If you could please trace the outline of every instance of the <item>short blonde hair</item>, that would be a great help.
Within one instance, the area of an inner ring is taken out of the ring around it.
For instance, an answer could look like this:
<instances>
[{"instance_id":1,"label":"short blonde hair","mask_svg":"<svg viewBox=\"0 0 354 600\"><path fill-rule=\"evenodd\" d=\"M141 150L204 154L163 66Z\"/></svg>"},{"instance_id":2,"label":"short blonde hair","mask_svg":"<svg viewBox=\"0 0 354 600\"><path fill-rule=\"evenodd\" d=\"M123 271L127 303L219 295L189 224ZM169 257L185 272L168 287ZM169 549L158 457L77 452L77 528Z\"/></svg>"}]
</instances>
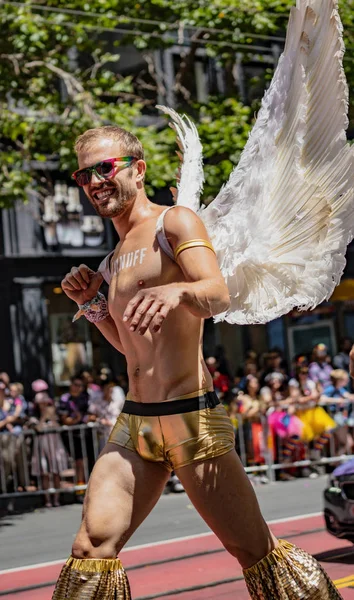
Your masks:
<instances>
[{"instance_id":1,"label":"short blonde hair","mask_svg":"<svg viewBox=\"0 0 354 600\"><path fill-rule=\"evenodd\" d=\"M87 130L77 138L74 147L76 154L88 148L90 144L103 137L105 137L116 141L120 143L126 156L132 156L138 159L144 159L144 151L141 143L135 135L124 129L117 126L103 126Z\"/></svg>"},{"instance_id":2,"label":"short blonde hair","mask_svg":"<svg viewBox=\"0 0 354 600\"><path fill-rule=\"evenodd\" d=\"M331 371L330 376L332 380L337 381L341 379L347 379L349 376L347 372L345 370L341 369L335 369Z\"/></svg>"}]
</instances>

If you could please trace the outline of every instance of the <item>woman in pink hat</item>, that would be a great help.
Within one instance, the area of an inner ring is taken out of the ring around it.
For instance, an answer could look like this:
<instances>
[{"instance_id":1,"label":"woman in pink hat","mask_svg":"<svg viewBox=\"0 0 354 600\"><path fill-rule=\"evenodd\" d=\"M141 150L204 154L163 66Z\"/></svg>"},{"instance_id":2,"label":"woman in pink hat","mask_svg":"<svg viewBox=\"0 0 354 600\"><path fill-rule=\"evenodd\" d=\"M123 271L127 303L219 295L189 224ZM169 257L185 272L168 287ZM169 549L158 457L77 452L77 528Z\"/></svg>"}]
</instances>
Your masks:
<instances>
[{"instance_id":1,"label":"woman in pink hat","mask_svg":"<svg viewBox=\"0 0 354 600\"><path fill-rule=\"evenodd\" d=\"M48 490L53 486L57 491L60 487L60 473L68 468L67 457L60 433L47 430L60 427L53 400L48 396L48 384L44 381L39 379L32 382L32 390L36 392L34 400L35 410L35 417L31 420L37 433L34 440L32 460L32 474L40 480L44 490ZM54 493L53 504L51 500L50 493L46 491L45 496L45 507L60 506L59 497L59 492Z\"/></svg>"}]
</instances>

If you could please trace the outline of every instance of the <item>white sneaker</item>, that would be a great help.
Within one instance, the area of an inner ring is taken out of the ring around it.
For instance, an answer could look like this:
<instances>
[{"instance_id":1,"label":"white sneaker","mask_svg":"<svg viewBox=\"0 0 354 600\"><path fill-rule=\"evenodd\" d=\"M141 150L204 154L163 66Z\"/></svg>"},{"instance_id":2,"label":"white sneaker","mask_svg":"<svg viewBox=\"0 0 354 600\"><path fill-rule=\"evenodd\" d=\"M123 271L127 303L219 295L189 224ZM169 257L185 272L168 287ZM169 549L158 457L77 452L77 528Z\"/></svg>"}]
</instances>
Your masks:
<instances>
[{"instance_id":1,"label":"white sneaker","mask_svg":"<svg viewBox=\"0 0 354 600\"><path fill-rule=\"evenodd\" d=\"M269 478L267 476L263 475L261 475L259 479L260 481L260 483L264 484L268 484L269 482Z\"/></svg>"},{"instance_id":2,"label":"white sneaker","mask_svg":"<svg viewBox=\"0 0 354 600\"><path fill-rule=\"evenodd\" d=\"M183 486L182 484L176 475L174 475L170 478L169 482L171 491L175 493L180 493L185 491Z\"/></svg>"}]
</instances>

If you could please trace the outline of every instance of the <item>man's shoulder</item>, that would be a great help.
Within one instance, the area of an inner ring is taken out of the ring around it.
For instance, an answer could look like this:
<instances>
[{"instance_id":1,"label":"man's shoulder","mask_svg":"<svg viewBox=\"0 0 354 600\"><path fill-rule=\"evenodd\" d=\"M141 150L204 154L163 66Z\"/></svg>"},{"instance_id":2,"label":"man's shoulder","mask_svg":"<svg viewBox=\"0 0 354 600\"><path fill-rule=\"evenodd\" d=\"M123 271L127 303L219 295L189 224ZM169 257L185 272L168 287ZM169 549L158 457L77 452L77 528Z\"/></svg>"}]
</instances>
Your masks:
<instances>
[{"instance_id":1,"label":"man's shoulder","mask_svg":"<svg viewBox=\"0 0 354 600\"><path fill-rule=\"evenodd\" d=\"M186 207L182 206L175 206L173 211L171 210L166 211L164 218L164 226L166 233L178 235L181 228L189 228L199 222L200 222L200 219L196 213L192 210Z\"/></svg>"}]
</instances>

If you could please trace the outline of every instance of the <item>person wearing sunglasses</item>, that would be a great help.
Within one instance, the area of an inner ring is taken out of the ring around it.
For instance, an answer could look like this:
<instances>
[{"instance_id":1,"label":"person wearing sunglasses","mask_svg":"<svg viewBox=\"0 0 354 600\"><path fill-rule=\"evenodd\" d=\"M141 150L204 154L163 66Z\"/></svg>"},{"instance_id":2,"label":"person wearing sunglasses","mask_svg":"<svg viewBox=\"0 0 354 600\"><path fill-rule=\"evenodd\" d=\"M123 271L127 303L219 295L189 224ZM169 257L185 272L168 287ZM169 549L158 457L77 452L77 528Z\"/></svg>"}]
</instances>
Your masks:
<instances>
[{"instance_id":1,"label":"person wearing sunglasses","mask_svg":"<svg viewBox=\"0 0 354 600\"><path fill-rule=\"evenodd\" d=\"M100 216L110 218L119 236L119 243L95 272L85 265L72 268L62 281L63 291L80 307L73 319L84 316L97 327L109 342L126 357L130 385L127 399L106 444L93 469L86 494L82 522L72 548L72 554L63 568L53 595L54 600L76 597L128 600L130 596L129 581L117 554L156 504L172 471L177 475L195 507L231 554L236 557L247 574L264 560L263 571L269 571L272 562L313 561L308 555L290 544L280 543L275 539L262 517L254 491L236 453L233 427L213 388L213 382L202 354L203 320L226 311L230 304L229 292L222 275L205 227L197 215L183 206L165 207L154 204L147 197L144 186L146 166L142 145L134 135L118 127L108 126L85 131L75 144L79 166L73 177ZM104 278L109 285L108 300L98 291ZM269 598L256 592L255 598Z\"/></svg>"},{"instance_id":2,"label":"person wearing sunglasses","mask_svg":"<svg viewBox=\"0 0 354 600\"><path fill-rule=\"evenodd\" d=\"M76 142L79 169L72 175L99 215L111 219L120 239L116 248L95 273L85 265L73 268L62 281L63 291L80 306L76 318L82 315L95 324L111 344L126 355L130 386L128 397L107 444L93 469L85 501L85 515L73 546L72 555L60 576L53 599L64 598L65 580L81 586L78 572L97 579L97 572L103 590L109 579L119 598L129 598L129 584L120 562L116 557L125 543L151 510L161 495L172 470L178 475L198 510L209 523L215 522L214 530L231 552L238 557L244 567L250 566L274 548L276 543L261 517L254 493L235 453L233 428L213 389L212 380L203 358L201 347L203 319L226 310L229 304L229 295L204 226L191 210L181 207L161 207L151 202L145 193L144 180L146 169L143 149L138 139L130 133L117 127L104 127L85 132ZM235 520L231 507L243 495L248 499ZM241 536L247 538L245 526L255 533L252 544L245 543L241 551ZM206 459L216 477L214 484L203 473ZM104 279L109 283L108 302L98 290ZM230 498L226 515L218 510L222 497ZM209 501L205 502L204 485L210 486ZM230 532L229 522L236 521Z\"/></svg>"},{"instance_id":3,"label":"person wearing sunglasses","mask_svg":"<svg viewBox=\"0 0 354 600\"><path fill-rule=\"evenodd\" d=\"M119 170L130 165L134 161L134 157L130 156L124 157L108 158L98 162L97 164L75 171L72 175L72 177L81 188L91 183L93 173L99 180L106 180L113 179Z\"/></svg>"}]
</instances>

